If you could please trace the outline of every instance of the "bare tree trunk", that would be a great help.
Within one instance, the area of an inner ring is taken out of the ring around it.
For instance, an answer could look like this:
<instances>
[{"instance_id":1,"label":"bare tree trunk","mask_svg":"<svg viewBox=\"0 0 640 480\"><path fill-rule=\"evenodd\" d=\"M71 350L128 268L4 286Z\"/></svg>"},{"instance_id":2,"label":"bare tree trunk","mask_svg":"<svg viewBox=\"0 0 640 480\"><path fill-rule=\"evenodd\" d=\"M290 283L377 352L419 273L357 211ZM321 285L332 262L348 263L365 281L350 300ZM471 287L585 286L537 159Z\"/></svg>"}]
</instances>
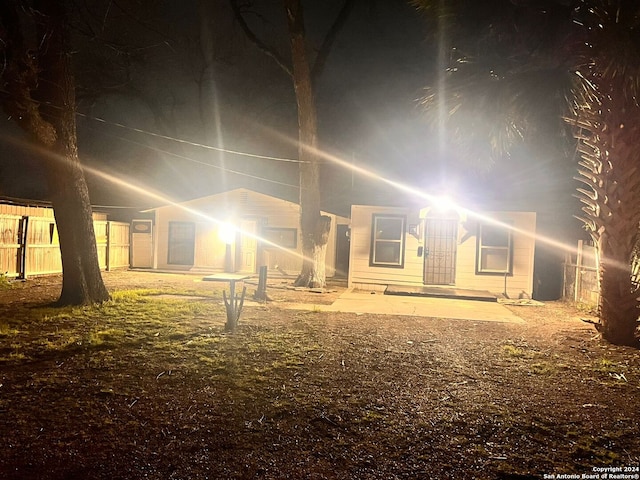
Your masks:
<instances>
[{"instance_id":1,"label":"bare tree trunk","mask_svg":"<svg viewBox=\"0 0 640 480\"><path fill-rule=\"evenodd\" d=\"M63 271L63 284L59 304L87 304L109 300L109 295L104 285L99 267L97 248L88 189L78 155L75 110L75 85L70 56L66 48L67 20L63 3L56 0L42 0L40 8L45 18L39 29L39 38L48 39L43 45L39 59L42 81L38 97L47 102L46 112L57 133L57 140L52 149L56 156L47 162L50 190L59 234Z\"/></svg>"},{"instance_id":2,"label":"bare tree trunk","mask_svg":"<svg viewBox=\"0 0 640 480\"><path fill-rule=\"evenodd\" d=\"M86 304L105 301L109 296L102 279L99 267L96 242L88 190L78 156L76 130L75 105L75 86L70 57L66 49L67 21L64 3L56 0L42 0L34 3L34 18L39 48L35 57L26 50L20 27L15 5L7 6L0 11L2 21L7 35L5 43L7 56L10 62L4 74L5 83L12 94L11 99L3 106L14 115L19 125L47 149L43 158L43 165L48 175L49 184L59 236L63 271L63 285L58 304Z\"/></svg>"},{"instance_id":3,"label":"bare tree trunk","mask_svg":"<svg viewBox=\"0 0 640 480\"><path fill-rule=\"evenodd\" d=\"M306 51L304 21L301 0L283 0L287 17L292 55L293 80L298 109L299 139L300 215L300 222L304 260L301 272L295 283L297 286L322 287L326 286L325 266L317 263L321 257L324 261L330 226L330 218L320 214L320 180L317 132L317 115L310 69Z\"/></svg>"},{"instance_id":4,"label":"bare tree trunk","mask_svg":"<svg viewBox=\"0 0 640 480\"><path fill-rule=\"evenodd\" d=\"M60 162L65 164L49 168L50 184L55 191L52 199L59 236L63 271L63 282L61 294L57 303L61 305L76 305L100 303L109 299L109 294L104 284L99 267L96 240L88 191L82 170L75 156L60 157Z\"/></svg>"},{"instance_id":5,"label":"bare tree trunk","mask_svg":"<svg viewBox=\"0 0 640 480\"><path fill-rule=\"evenodd\" d=\"M276 50L267 46L251 29L243 17L238 0L229 0L236 19L250 41L263 52L274 60L292 79L296 96L298 111L299 137L300 219L300 225L304 258L301 272L295 283L297 286L322 287L326 286L326 248L331 225L329 217L321 215L320 204L320 171L317 134L317 115L314 95L313 80L319 77L323 70L335 39L344 26L355 4L355 0L346 0L318 50L312 70L306 49L306 40L301 0L283 0L288 26L291 48L292 68L288 67L285 61Z\"/></svg>"}]
</instances>

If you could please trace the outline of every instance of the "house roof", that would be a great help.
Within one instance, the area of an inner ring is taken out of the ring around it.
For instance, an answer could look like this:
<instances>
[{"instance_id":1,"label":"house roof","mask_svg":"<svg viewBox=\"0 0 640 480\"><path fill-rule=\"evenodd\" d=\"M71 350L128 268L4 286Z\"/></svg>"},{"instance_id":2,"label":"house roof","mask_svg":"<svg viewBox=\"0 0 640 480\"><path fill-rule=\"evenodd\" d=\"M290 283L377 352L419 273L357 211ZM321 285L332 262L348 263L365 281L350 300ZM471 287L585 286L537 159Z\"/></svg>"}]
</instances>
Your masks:
<instances>
[{"instance_id":1,"label":"house roof","mask_svg":"<svg viewBox=\"0 0 640 480\"><path fill-rule=\"evenodd\" d=\"M209 195L193 198L189 200L167 204L146 210L145 212L155 211L159 209L175 205L187 205L211 199L226 197L236 195L240 195L244 193L249 193L265 197L273 198L296 205L300 204L297 199L283 198L285 196L279 195L272 195L264 193L251 189L243 187L233 189L223 191ZM330 213L336 215L340 215L330 211L326 211L326 213Z\"/></svg>"}]
</instances>

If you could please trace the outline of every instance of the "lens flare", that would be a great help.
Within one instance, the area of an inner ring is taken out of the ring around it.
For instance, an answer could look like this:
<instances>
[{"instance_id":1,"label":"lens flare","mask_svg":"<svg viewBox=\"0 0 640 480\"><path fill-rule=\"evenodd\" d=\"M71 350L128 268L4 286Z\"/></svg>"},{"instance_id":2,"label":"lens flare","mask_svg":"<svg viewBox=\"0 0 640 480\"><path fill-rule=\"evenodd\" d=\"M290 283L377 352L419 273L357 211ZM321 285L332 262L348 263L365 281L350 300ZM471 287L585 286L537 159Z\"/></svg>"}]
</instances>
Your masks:
<instances>
[{"instance_id":1,"label":"lens flare","mask_svg":"<svg viewBox=\"0 0 640 480\"><path fill-rule=\"evenodd\" d=\"M219 224L218 232L218 236L221 241L227 245L231 244L235 242L236 236L237 231L235 226L227 222Z\"/></svg>"},{"instance_id":2,"label":"lens flare","mask_svg":"<svg viewBox=\"0 0 640 480\"><path fill-rule=\"evenodd\" d=\"M354 163L352 159L346 161L336 155L317 149L306 149L315 157L349 172L390 186L398 191L424 201L430 205L435 205L442 202L442 198L438 196L391 178L372 169L362 167ZM186 206L141 184L136 184L98 169L85 166L85 170L111 183L119 186L165 205L172 205L203 219L219 225L225 224L227 220L214 217L204 212ZM514 226L500 221L481 213L464 207L451 201L447 201L449 207L469 217L474 217L484 222L496 225L534 239L559 251L573 254L577 254L577 247L562 242L550 237L525 231ZM244 231L236 228L236 232L246 235L274 248L280 249L305 260L306 256L280 246L252 232ZM298 145L298 139L293 139L262 126L262 130L268 130L274 137L278 137L294 145ZM55 155L43 149L30 145L29 148L36 149L38 154L61 162L67 159L56 159ZM628 269L630 265L625 265L619 262L611 262L610 265L622 269ZM18 143L13 139L6 139L13 143ZM139 130L135 130L141 133L149 133ZM596 253L595 262L599 260ZM123 128L130 128L121 125L117 125Z\"/></svg>"}]
</instances>

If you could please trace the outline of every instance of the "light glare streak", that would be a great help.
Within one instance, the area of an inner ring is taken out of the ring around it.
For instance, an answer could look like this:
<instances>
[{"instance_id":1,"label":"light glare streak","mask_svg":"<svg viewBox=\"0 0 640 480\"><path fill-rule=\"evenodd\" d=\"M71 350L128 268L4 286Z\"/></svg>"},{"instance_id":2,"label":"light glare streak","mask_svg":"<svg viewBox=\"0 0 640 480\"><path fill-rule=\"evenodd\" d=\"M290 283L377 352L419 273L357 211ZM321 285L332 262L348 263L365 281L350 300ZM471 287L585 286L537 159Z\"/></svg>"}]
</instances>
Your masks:
<instances>
[{"instance_id":1,"label":"light glare streak","mask_svg":"<svg viewBox=\"0 0 640 480\"><path fill-rule=\"evenodd\" d=\"M311 152L319 158L323 159L348 171L386 184L400 191L434 204L438 202L438 197L404 183L389 178L370 169L366 169L357 165L351 161L347 162L337 156L318 149ZM217 224L226 222L183 205L163 195L153 192L147 188L138 186L102 171L85 166L84 169L110 182L168 205L176 206L192 214ZM577 254L577 248L549 237L523 230L478 212L471 210L460 205L455 205L456 210L467 215L478 219L486 223L493 224L541 242L559 250L573 254ZM253 233L238 230L243 234L303 259L305 259L304 255L279 246ZM111 124L119 127L135 131L139 133L161 137L168 140L196 145L190 142L156 134L120 124ZM249 154L197 144L196 146L248 156L259 158L275 160L289 160L275 157ZM127 139L123 140L154 150L215 168L222 168L204 162L200 162L133 141ZM291 187L295 187L293 185L270 180L241 172L231 171L238 174ZM297 144L299 140L289 138L277 132L271 131L276 136L283 137L289 142ZM630 265L624 265L619 262L611 262L610 265L623 269L628 269ZM92 117L87 117L106 123L106 121ZM597 254L594 260L598 263ZM50 151L45 154L51 155Z\"/></svg>"},{"instance_id":2,"label":"light glare streak","mask_svg":"<svg viewBox=\"0 0 640 480\"><path fill-rule=\"evenodd\" d=\"M82 166L83 170L107 181L112 184L126 189L158 202L165 206L174 206L194 216L202 219L210 223L217 225L219 229L228 229L229 224L228 219L222 219L214 217L200 210L189 207L149 188L120 178L98 169L86 166ZM292 255L304 261L305 259L312 261L300 253L283 247L253 232L245 231L233 225L234 231L248 237ZM28 150L33 149L37 155L50 159L51 161L63 162L69 161L67 159L59 156L41 147L20 142L8 137L8 141Z\"/></svg>"},{"instance_id":3,"label":"light glare streak","mask_svg":"<svg viewBox=\"0 0 640 480\"><path fill-rule=\"evenodd\" d=\"M220 238L224 243L233 243L228 241L230 237L236 233L252 238L260 242L304 260L307 258L303 254L290 250L256 234L242 229L234 225L231 225L227 219L221 219L210 215L200 210L189 207L183 203L178 202L170 198L155 192L150 189L132 183L102 171L89 167L84 167L87 171L114 184L145 196L151 199L159 201L165 206L174 206L188 213L218 226L219 230Z\"/></svg>"}]
</instances>

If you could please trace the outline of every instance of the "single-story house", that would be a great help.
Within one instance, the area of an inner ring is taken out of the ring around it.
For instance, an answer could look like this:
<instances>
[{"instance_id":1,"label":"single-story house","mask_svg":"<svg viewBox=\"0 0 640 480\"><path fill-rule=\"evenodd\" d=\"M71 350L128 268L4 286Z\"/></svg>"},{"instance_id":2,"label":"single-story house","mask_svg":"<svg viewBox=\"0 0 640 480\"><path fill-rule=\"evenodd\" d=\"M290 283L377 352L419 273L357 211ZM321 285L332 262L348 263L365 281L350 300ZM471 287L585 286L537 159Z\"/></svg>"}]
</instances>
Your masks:
<instances>
[{"instance_id":1,"label":"single-story house","mask_svg":"<svg viewBox=\"0 0 640 480\"><path fill-rule=\"evenodd\" d=\"M409 286L451 286L462 289L483 290L496 294L507 294L508 298L531 297L533 292L533 278L535 243L536 214L532 212L495 211L478 214L452 209L444 212L433 208L390 207L354 205L351 210L350 239L350 265L348 283L350 287L381 291L390 285Z\"/></svg>"},{"instance_id":2,"label":"single-story house","mask_svg":"<svg viewBox=\"0 0 640 480\"><path fill-rule=\"evenodd\" d=\"M132 267L195 272L230 272L257 273L260 266L267 266L270 273L295 275L300 272L302 264L302 248L300 238L300 208L299 204L243 188L233 190L184 202L162 206L151 210L153 219L132 220ZM332 218L326 257L326 270L329 277L342 273L346 277L348 256L348 218L322 212Z\"/></svg>"}]
</instances>

